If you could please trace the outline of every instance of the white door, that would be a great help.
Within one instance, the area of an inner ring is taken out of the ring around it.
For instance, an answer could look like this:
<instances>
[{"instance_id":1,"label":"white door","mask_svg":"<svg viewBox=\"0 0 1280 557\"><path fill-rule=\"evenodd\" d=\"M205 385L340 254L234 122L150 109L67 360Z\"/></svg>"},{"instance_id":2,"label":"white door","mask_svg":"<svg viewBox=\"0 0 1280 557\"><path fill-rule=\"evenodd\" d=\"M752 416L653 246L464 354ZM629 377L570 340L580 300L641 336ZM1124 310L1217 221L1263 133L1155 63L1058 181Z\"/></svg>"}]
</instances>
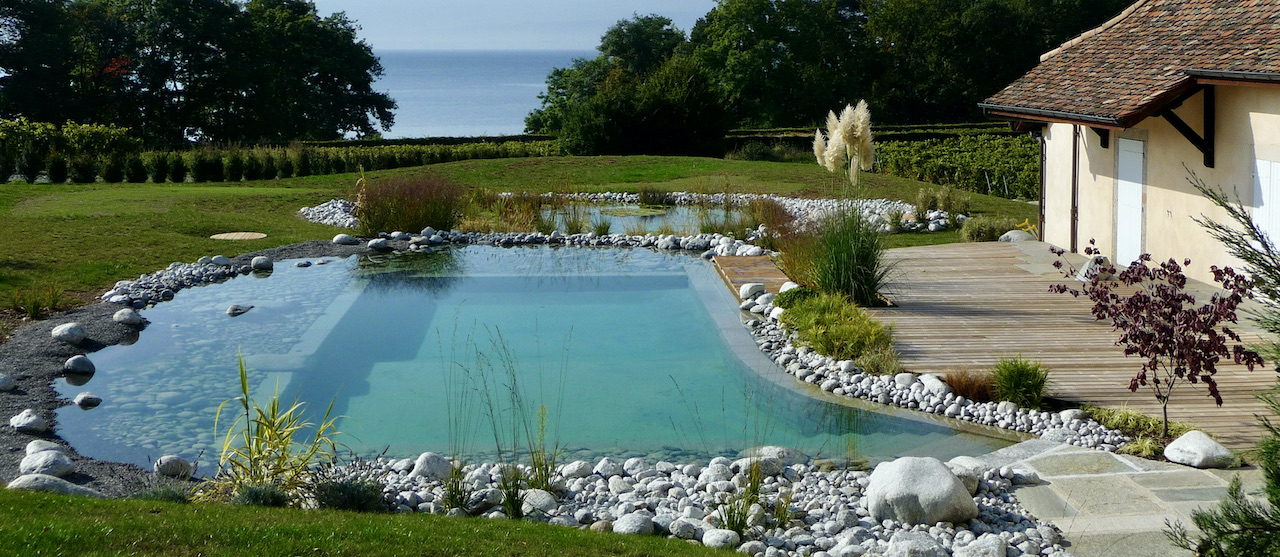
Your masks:
<instances>
[{"instance_id":1,"label":"white door","mask_svg":"<svg viewBox=\"0 0 1280 557\"><path fill-rule=\"evenodd\" d=\"M1253 215L1254 222L1273 242L1280 241L1280 163L1266 160L1257 160L1255 181L1254 200L1255 209Z\"/></svg>"},{"instance_id":2,"label":"white door","mask_svg":"<svg viewBox=\"0 0 1280 557\"><path fill-rule=\"evenodd\" d=\"M1144 145L1142 141L1119 139L1118 144L1116 211L1116 251L1114 264L1126 266L1139 258L1143 248L1143 189Z\"/></svg>"}]
</instances>

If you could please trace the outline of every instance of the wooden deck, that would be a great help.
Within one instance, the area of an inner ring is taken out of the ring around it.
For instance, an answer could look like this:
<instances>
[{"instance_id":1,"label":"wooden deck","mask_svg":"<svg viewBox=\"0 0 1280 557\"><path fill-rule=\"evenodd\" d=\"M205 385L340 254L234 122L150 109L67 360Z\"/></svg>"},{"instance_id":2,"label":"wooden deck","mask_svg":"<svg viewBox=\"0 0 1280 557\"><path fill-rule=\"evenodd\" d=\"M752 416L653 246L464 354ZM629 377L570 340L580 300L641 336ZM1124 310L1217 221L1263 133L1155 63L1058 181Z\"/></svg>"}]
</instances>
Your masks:
<instances>
[{"instance_id":1,"label":"wooden deck","mask_svg":"<svg viewBox=\"0 0 1280 557\"><path fill-rule=\"evenodd\" d=\"M913 372L942 374L954 369L989 369L1002 357L1021 355L1041 362L1050 370L1048 395L1065 400L1110 407L1128 407L1158 418L1161 409L1148 387L1131 394L1127 386L1141 364L1134 358L1126 358L1115 342L1117 335L1109 325L1093 320L1088 299L1050 293L1048 287L1064 280L1052 266L1047 244L1030 242L955 244L888 250L889 257L896 265L888 294L898 306L869 310L879 319L892 325L902 363ZM1265 407L1254 399L1254 394L1276 384L1277 375L1270 366L1250 372L1238 365L1223 365L1216 376L1225 403L1218 408L1199 385L1180 384L1169 407L1170 419L1193 422L1232 449L1250 449L1264 432L1253 415L1265 413ZM1246 340L1260 338L1246 330Z\"/></svg>"},{"instance_id":2,"label":"wooden deck","mask_svg":"<svg viewBox=\"0 0 1280 557\"><path fill-rule=\"evenodd\" d=\"M741 286L748 283L763 283L767 292L777 294L781 286L789 280L769 256L715 256L713 261L719 274L736 297Z\"/></svg>"}]
</instances>

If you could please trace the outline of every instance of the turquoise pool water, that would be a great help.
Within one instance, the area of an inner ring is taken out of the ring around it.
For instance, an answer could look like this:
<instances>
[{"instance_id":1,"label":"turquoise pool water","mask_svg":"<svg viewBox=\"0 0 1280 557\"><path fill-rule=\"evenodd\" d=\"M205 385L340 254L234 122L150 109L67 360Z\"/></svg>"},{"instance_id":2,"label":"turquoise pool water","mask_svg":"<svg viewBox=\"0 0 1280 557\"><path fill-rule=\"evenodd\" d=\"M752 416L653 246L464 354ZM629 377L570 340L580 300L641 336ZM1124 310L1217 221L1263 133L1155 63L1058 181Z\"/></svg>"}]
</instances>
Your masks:
<instances>
[{"instance_id":1,"label":"turquoise pool water","mask_svg":"<svg viewBox=\"0 0 1280 557\"><path fill-rule=\"evenodd\" d=\"M143 465L166 453L200 460L211 471L222 441L213 424L218 405L239 395L237 352L244 356L254 397L262 402L277 390L285 401L297 399L319 414L332 401L342 442L361 455L412 456L426 450L485 458L496 448L490 414L498 416L500 438L510 440L512 377L533 430L540 407L546 406L548 443L559 443L570 459L604 455L690 460L730 454L757 444L786 444L815 456L842 456L851 448L874 462L905 454L976 455L1007 445L1010 441L955 431L928 420L909 419L813 400L760 375L781 372L758 351L740 320L734 299L708 262L691 256L642 250L467 246L432 253L380 258L350 258L302 269L282 261L268 277L243 276L221 284L181 291L173 300L142 312L152 322L133 345L111 347L91 355L99 371L86 387L57 386L65 397L87 389L105 399L100 407L85 412L71 405L58 411L59 433L85 455ZM254 305L250 312L232 319L224 312L230 304Z\"/></svg>"}]
</instances>

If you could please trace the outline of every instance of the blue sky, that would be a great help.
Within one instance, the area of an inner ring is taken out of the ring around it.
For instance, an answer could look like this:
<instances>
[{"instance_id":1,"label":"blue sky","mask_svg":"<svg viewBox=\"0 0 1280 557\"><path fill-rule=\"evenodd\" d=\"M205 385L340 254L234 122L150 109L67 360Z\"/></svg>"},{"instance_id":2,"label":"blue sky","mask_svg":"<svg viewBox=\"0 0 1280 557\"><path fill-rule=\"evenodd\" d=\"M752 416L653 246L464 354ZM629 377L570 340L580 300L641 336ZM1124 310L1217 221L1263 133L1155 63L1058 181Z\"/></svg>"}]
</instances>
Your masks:
<instances>
[{"instance_id":1,"label":"blue sky","mask_svg":"<svg viewBox=\"0 0 1280 557\"><path fill-rule=\"evenodd\" d=\"M652 13L671 18L677 27L688 32L696 20L716 5L714 0L350 0L313 0L322 16L343 10L362 27L361 36L377 50L590 50L595 48L605 30L618 20Z\"/></svg>"}]
</instances>

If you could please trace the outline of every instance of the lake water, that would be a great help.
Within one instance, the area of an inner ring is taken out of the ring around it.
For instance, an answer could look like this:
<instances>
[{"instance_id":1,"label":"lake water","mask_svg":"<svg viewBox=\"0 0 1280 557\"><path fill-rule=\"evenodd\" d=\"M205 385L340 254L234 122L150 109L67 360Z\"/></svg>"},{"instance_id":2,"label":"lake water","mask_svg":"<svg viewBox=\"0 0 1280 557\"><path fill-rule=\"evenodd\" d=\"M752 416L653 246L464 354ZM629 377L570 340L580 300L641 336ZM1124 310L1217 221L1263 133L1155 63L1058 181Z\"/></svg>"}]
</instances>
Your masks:
<instances>
[{"instance_id":1,"label":"lake water","mask_svg":"<svg viewBox=\"0 0 1280 557\"><path fill-rule=\"evenodd\" d=\"M545 91L545 79L553 68L569 66L574 58L593 57L598 53L591 51L377 51L385 70L384 76L374 86L376 90L388 93L398 104L395 126L383 137L392 138L419 137L454 137L519 134L523 132L525 115L540 105L538 94Z\"/></svg>"}]
</instances>

